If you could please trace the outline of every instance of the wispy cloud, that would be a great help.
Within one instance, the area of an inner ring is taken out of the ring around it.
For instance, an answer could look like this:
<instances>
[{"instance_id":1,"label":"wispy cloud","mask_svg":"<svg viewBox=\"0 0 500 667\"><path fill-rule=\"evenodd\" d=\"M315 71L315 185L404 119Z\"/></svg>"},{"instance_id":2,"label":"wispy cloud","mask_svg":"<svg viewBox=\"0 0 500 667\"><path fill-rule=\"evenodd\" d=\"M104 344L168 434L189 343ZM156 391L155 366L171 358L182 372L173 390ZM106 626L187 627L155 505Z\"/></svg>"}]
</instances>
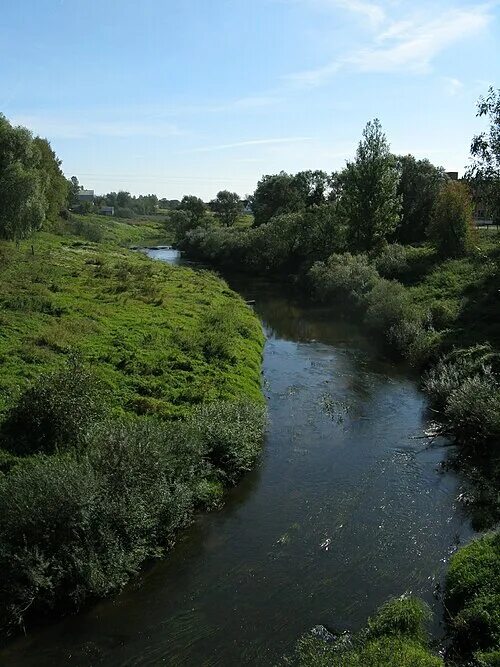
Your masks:
<instances>
[{"instance_id":1,"label":"wispy cloud","mask_svg":"<svg viewBox=\"0 0 500 667\"><path fill-rule=\"evenodd\" d=\"M361 0L323 0L325 1L329 1L332 5L349 11L359 15L367 19L373 26L377 26L384 22L386 15L384 9L379 5L374 3Z\"/></svg>"},{"instance_id":2,"label":"wispy cloud","mask_svg":"<svg viewBox=\"0 0 500 667\"><path fill-rule=\"evenodd\" d=\"M444 89L447 94L451 96L455 96L462 90L464 86L463 82L456 78L450 77L443 77Z\"/></svg>"},{"instance_id":3,"label":"wispy cloud","mask_svg":"<svg viewBox=\"0 0 500 667\"><path fill-rule=\"evenodd\" d=\"M396 20L389 21L381 8L377 5L369 5L373 11L373 24L377 26L370 45L339 57L331 62L314 69L297 72L286 76L285 80L298 87L313 87L325 84L342 68L363 72L392 72L423 73L431 71L433 62L440 53L463 40L478 34L486 28L492 19L490 5L482 4L460 9L453 8L448 9L429 19L429 11L424 14L400 17ZM347 7L355 11L369 11L368 7L355 9L358 4L340 0L331 0L332 5ZM362 6L369 3L360 2Z\"/></svg>"},{"instance_id":4,"label":"wispy cloud","mask_svg":"<svg viewBox=\"0 0 500 667\"><path fill-rule=\"evenodd\" d=\"M195 148L184 152L186 153L193 153L206 152L219 151L236 148L253 146L297 143L309 141L311 137L286 137L282 138L276 138L256 139L224 144Z\"/></svg>"},{"instance_id":5,"label":"wispy cloud","mask_svg":"<svg viewBox=\"0 0 500 667\"><path fill-rule=\"evenodd\" d=\"M67 139L78 139L103 136L110 137L117 137L150 136L162 138L176 136L180 136L184 134L177 126L171 123L143 120L145 121L109 120L86 120L83 113L82 116L76 117L70 115L66 117L46 115L15 115L10 119L12 123L29 127L34 133L52 138Z\"/></svg>"}]
</instances>

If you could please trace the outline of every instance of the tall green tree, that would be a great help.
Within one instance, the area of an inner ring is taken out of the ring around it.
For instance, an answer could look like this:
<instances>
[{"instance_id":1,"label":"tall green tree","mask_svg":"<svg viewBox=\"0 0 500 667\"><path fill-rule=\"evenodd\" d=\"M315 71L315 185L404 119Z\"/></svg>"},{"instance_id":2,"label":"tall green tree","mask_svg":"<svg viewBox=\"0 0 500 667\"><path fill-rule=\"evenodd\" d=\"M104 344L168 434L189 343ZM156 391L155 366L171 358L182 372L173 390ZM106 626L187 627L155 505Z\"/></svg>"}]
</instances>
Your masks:
<instances>
[{"instance_id":1,"label":"tall green tree","mask_svg":"<svg viewBox=\"0 0 500 667\"><path fill-rule=\"evenodd\" d=\"M278 174L272 175L264 175L258 183L254 194L250 199L252 211L254 215L254 223L256 226L267 223L272 218L276 216L300 211L303 206L303 194L297 186L292 175L283 171Z\"/></svg>"},{"instance_id":2,"label":"tall green tree","mask_svg":"<svg viewBox=\"0 0 500 667\"><path fill-rule=\"evenodd\" d=\"M199 223L204 216L206 212L206 206L202 199L192 195L185 195L181 201L178 208L189 213L195 226Z\"/></svg>"},{"instance_id":3,"label":"tall green tree","mask_svg":"<svg viewBox=\"0 0 500 667\"><path fill-rule=\"evenodd\" d=\"M431 240L442 257L459 257L464 255L470 250L474 237L473 204L469 187L463 182L450 180L443 185L439 193L428 233Z\"/></svg>"},{"instance_id":4,"label":"tall green tree","mask_svg":"<svg viewBox=\"0 0 500 667\"><path fill-rule=\"evenodd\" d=\"M68 183L61 169L61 162L56 155L47 139L37 137L33 140L38 149L40 158L39 163L47 206L46 214L48 218L54 220L66 206L68 194Z\"/></svg>"},{"instance_id":5,"label":"tall green tree","mask_svg":"<svg viewBox=\"0 0 500 667\"><path fill-rule=\"evenodd\" d=\"M401 198L397 193L399 177L395 157L391 154L388 143L379 121L375 119L367 124L363 132L363 137L358 146L355 161L347 163L346 168L337 176L340 187L340 207L345 217L348 228L348 243L353 251L358 252L370 250L378 246L394 232L400 220Z\"/></svg>"},{"instance_id":6,"label":"tall green tree","mask_svg":"<svg viewBox=\"0 0 500 667\"><path fill-rule=\"evenodd\" d=\"M466 176L471 182L474 190L486 206L486 210L492 217L495 223L500 224L500 89L490 88L486 96L479 99L477 109L477 116L489 119L489 130L474 137L471 146L472 164L468 170Z\"/></svg>"},{"instance_id":7,"label":"tall green tree","mask_svg":"<svg viewBox=\"0 0 500 667\"><path fill-rule=\"evenodd\" d=\"M242 212L243 208L243 204L238 194L227 190L223 190L218 193L215 199L210 202L210 208L221 223L223 225L227 227L233 226Z\"/></svg>"},{"instance_id":8,"label":"tall green tree","mask_svg":"<svg viewBox=\"0 0 500 667\"><path fill-rule=\"evenodd\" d=\"M397 163L400 175L397 192L401 199L401 222L395 230L395 239L404 244L422 241L426 239L427 229L431 221L433 210L441 187L447 178L443 168L434 166L428 159L418 160L413 155L397 156Z\"/></svg>"},{"instance_id":9,"label":"tall green tree","mask_svg":"<svg viewBox=\"0 0 500 667\"><path fill-rule=\"evenodd\" d=\"M70 208L75 206L79 204L78 194L82 188L81 187L78 179L76 176L72 176L68 181L68 207Z\"/></svg>"},{"instance_id":10,"label":"tall green tree","mask_svg":"<svg viewBox=\"0 0 500 667\"><path fill-rule=\"evenodd\" d=\"M46 184L40 168L42 161L40 150L29 131L25 128L12 126L4 116L0 114L0 238L18 240L27 237L42 226L47 208L47 202L44 190Z\"/></svg>"}]
</instances>

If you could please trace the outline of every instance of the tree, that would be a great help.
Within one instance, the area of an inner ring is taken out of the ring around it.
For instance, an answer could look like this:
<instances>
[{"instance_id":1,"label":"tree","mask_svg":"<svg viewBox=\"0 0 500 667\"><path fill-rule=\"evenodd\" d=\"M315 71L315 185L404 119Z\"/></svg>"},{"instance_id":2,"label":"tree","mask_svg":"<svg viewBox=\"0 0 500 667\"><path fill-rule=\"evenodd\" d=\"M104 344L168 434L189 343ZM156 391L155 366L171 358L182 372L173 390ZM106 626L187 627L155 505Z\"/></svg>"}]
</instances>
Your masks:
<instances>
[{"instance_id":1,"label":"tree","mask_svg":"<svg viewBox=\"0 0 500 667\"><path fill-rule=\"evenodd\" d=\"M401 224L396 228L395 239L403 244L416 242L425 240L427 231L431 220L436 200L442 185L447 178L443 168L432 165L428 159L418 160L412 155L405 155L396 158L400 176L397 192L401 199L402 206L401 211Z\"/></svg>"},{"instance_id":2,"label":"tree","mask_svg":"<svg viewBox=\"0 0 500 667\"><path fill-rule=\"evenodd\" d=\"M195 226L193 222L192 217L189 212L180 209L171 211L165 222L165 225L168 230L173 230L175 243L179 243L184 238L187 232Z\"/></svg>"},{"instance_id":3,"label":"tree","mask_svg":"<svg viewBox=\"0 0 500 667\"><path fill-rule=\"evenodd\" d=\"M204 217L206 210L206 206L202 199L192 195L187 195L183 197L179 206L179 210L187 211L191 216L193 222L197 223Z\"/></svg>"},{"instance_id":4,"label":"tree","mask_svg":"<svg viewBox=\"0 0 500 667\"><path fill-rule=\"evenodd\" d=\"M325 203L330 187L330 179L325 171L317 170L309 170L298 172L293 178L293 186L300 192L302 203L305 208L312 206L319 206Z\"/></svg>"},{"instance_id":5,"label":"tree","mask_svg":"<svg viewBox=\"0 0 500 667\"><path fill-rule=\"evenodd\" d=\"M47 202L44 191L44 180L40 169L41 159L40 151L31 134L25 127L12 127L5 117L0 115L0 237L6 239L12 239L17 241L28 236L42 226L47 208Z\"/></svg>"},{"instance_id":6,"label":"tree","mask_svg":"<svg viewBox=\"0 0 500 667\"><path fill-rule=\"evenodd\" d=\"M379 121L375 120L367 124L363 132L363 138L358 145L355 162L348 162L345 169L338 176L338 183L341 189L340 196L340 205L348 226L348 243L355 252L370 250L378 246L390 235L394 232L400 219L401 197L397 195L398 173L394 156L390 152L388 143Z\"/></svg>"},{"instance_id":7,"label":"tree","mask_svg":"<svg viewBox=\"0 0 500 667\"><path fill-rule=\"evenodd\" d=\"M483 133L474 137L471 146L471 154L473 162L467 172L466 176L471 182L475 191L484 199L487 209L496 224L500 224L500 88L496 92L491 86L486 97L481 97L478 103L477 117L488 117L490 125L488 133Z\"/></svg>"},{"instance_id":8,"label":"tree","mask_svg":"<svg viewBox=\"0 0 500 667\"><path fill-rule=\"evenodd\" d=\"M228 227L234 225L239 216L242 212L243 208L243 204L238 194L223 190L218 193L216 198L210 202L210 207L223 226Z\"/></svg>"},{"instance_id":9,"label":"tree","mask_svg":"<svg viewBox=\"0 0 500 667\"><path fill-rule=\"evenodd\" d=\"M458 257L466 254L469 250L473 240L474 231L473 212L473 205L469 187L463 182L450 180L443 185L439 193L431 222L428 231L429 236L439 253L445 257Z\"/></svg>"},{"instance_id":10,"label":"tree","mask_svg":"<svg viewBox=\"0 0 500 667\"><path fill-rule=\"evenodd\" d=\"M116 202L117 207L124 208L131 208L132 198L129 192L125 191L119 191L117 195Z\"/></svg>"},{"instance_id":11,"label":"tree","mask_svg":"<svg viewBox=\"0 0 500 667\"><path fill-rule=\"evenodd\" d=\"M251 206L254 217L254 223L256 226L267 223L274 216L300 211L303 206L303 198L302 194L299 190L293 176L283 171L276 175L264 175L258 183L254 194L251 198Z\"/></svg>"},{"instance_id":12,"label":"tree","mask_svg":"<svg viewBox=\"0 0 500 667\"><path fill-rule=\"evenodd\" d=\"M77 176L72 176L68 183L68 207L70 208L74 206L78 205L79 201L78 198L78 194L82 188L79 183Z\"/></svg>"},{"instance_id":13,"label":"tree","mask_svg":"<svg viewBox=\"0 0 500 667\"><path fill-rule=\"evenodd\" d=\"M44 191L47 204L47 209L46 214L48 218L54 220L61 212L65 207L67 202L69 185L60 168L61 162L52 149L48 140L37 137L33 140L38 149L40 156L39 168L41 172L44 183Z\"/></svg>"}]
</instances>

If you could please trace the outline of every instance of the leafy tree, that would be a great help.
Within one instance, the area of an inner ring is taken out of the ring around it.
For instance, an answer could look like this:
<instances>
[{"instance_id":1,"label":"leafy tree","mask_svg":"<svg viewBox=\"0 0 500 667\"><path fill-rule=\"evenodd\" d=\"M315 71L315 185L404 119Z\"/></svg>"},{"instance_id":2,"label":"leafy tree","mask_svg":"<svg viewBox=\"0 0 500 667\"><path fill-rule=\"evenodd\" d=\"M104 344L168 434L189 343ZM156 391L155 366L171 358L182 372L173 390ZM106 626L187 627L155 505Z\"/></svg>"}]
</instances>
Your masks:
<instances>
[{"instance_id":1,"label":"leafy tree","mask_svg":"<svg viewBox=\"0 0 500 667\"><path fill-rule=\"evenodd\" d=\"M187 232L195 227L192 217L189 212L182 210L171 211L166 221L166 226L169 230L173 230L175 242L178 243L184 238Z\"/></svg>"},{"instance_id":2,"label":"leafy tree","mask_svg":"<svg viewBox=\"0 0 500 667\"><path fill-rule=\"evenodd\" d=\"M216 198L210 202L210 206L215 215L225 227L233 226L241 213L243 209L243 204L238 194L225 190L218 192L218 193Z\"/></svg>"},{"instance_id":3,"label":"leafy tree","mask_svg":"<svg viewBox=\"0 0 500 667\"><path fill-rule=\"evenodd\" d=\"M491 86L486 97L481 97L478 103L477 117L488 117L490 125L488 133L483 133L474 137L471 146L471 155L474 161L467 173L467 178L471 180L479 195L484 197L487 207L493 218L494 222L500 223L500 88L496 92Z\"/></svg>"},{"instance_id":4,"label":"leafy tree","mask_svg":"<svg viewBox=\"0 0 500 667\"><path fill-rule=\"evenodd\" d=\"M77 176L72 176L68 182L68 206L71 208L79 203L78 197L78 193L80 192L82 188L79 183Z\"/></svg>"},{"instance_id":5,"label":"leafy tree","mask_svg":"<svg viewBox=\"0 0 500 667\"><path fill-rule=\"evenodd\" d=\"M330 179L326 172L319 170L309 170L298 172L293 178L293 185L300 191L304 207L317 206L325 203L330 187Z\"/></svg>"},{"instance_id":6,"label":"leafy tree","mask_svg":"<svg viewBox=\"0 0 500 667\"><path fill-rule=\"evenodd\" d=\"M276 175L265 175L258 183L254 194L251 198L251 206L254 216L254 223L256 226L267 223L271 218L275 216L299 211L303 206L303 196L294 180L293 176L283 171Z\"/></svg>"},{"instance_id":7,"label":"leafy tree","mask_svg":"<svg viewBox=\"0 0 500 667\"><path fill-rule=\"evenodd\" d=\"M389 145L379 122L377 119L367 124L357 150L356 159L352 162L348 162L346 168L337 178L341 189L340 198L340 206L345 216L348 227L348 241L353 251L363 251L370 250L378 246L395 231L400 218L401 198L397 193L398 181L398 173L394 156L390 154Z\"/></svg>"},{"instance_id":8,"label":"leafy tree","mask_svg":"<svg viewBox=\"0 0 500 667\"><path fill-rule=\"evenodd\" d=\"M121 208L131 208L132 198L129 192L125 191L119 191L117 195L116 201L116 205Z\"/></svg>"},{"instance_id":9,"label":"leafy tree","mask_svg":"<svg viewBox=\"0 0 500 667\"><path fill-rule=\"evenodd\" d=\"M188 212L191 215L193 222L197 223L202 219L206 212L206 206L202 199L192 195L187 195L183 197L178 209Z\"/></svg>"},{"instance_id":10,"label":"leafy tree","mask_svg":"<svg viewBox=\"0 0 500 667\"><path fill-rule=\"evenodd\" d=\"M473 217L473 205L469 188L465 183L458 181L448 181L441 189L438 196L433 216L428 231L429 236L441 255L447 257L457 257L466 254L470 248L474 234Z\"/></svg>"},{"instance_id":11,"label":"leafy tree","mask_svg":"<svg viewBox=\"0 0 500 667\"><path fill-rule=\"evenodd\" d=\"M40 169L41 159L40 151L31 134L26 128L12 126L0 113L0 238L17 240L27 237L34 231L40 228L45 218L47 203L44 190L45 183Z\"/></svg>"},{"instance_id":12,"label":"leafy tree","mask_svg":"<svg viewBox=\"0 0 500 667\"><path fill-rule=\"evenodd\" d=\"M46 214L49 219L55 219L65 207L67 201L68 189L68 182L64 176L60 167L61 163L52 149L47 139L37 137L33 140L38 149L40 157L39 166L44 182L44 190L47 203L47 209Z\"/></svg>"},{"instance_id":13,"label":"leafy tree","mask_svg":"<svg viewBox=\"0 0 500 667\"><path fill-rule=\"evenodd\" d=\"M441 186L446 178L444 169L436 167L427 159L417 160L413 155L407 155L396 158L400 173L400 178L397 192L401 199L402 206L401 211L401 224L396 228L395 239L403 243L411 243L425 240L427 229L430 223L434 206Z\"/></svg>"}]
</instances>

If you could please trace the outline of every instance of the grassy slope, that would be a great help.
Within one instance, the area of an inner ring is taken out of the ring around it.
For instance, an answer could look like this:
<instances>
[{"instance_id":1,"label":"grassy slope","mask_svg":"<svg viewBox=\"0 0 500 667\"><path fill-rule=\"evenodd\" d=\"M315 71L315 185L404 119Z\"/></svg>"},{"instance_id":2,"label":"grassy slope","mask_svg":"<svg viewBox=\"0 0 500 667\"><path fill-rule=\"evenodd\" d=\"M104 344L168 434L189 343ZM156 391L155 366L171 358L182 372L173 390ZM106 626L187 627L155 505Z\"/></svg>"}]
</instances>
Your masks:
<instances>
[{"instance_id":1,"label":"grassy slope","mask_svg":"<svg viewBox=\"0 0 500 667\"><path fill-rule=\"evenodd\" d=\"M500 350L500 319L498 315L498 299L500 287L500 236L491 230L481 232L478 238L475 250L470 256L460 259L441 261L430 247L415 248L411 251L409 272L400 279L406 284L410 286L411 294L416 304L424 309L438 305L450 318L448 324L442 328L442 347L446 350L453 346L463 347L487 341Z\"/></svg>"},{"instance_id":2,"label":"grassy slope","mask_svg":"<svg viewBox=\"0 0 500 667\"><path fill-rule=\"evenodd\" d=\"M100 225L103 235L102 243L92 243L71 233L72 223L54 232L42 232L18 250L10 243L0 243L0 358L2 365L0 380L0 416L14 402L17 395L34 378L60 364L68 353L77 352L90 362L112 390L116 410L157 415L167 417L181 415L193 404L214 399L251 398L261 401L260 378L262 335L258 321L241 299L213 274L165 265L119 246L146 243L161 236L161 229L151 221L132 224L88 216L84 222ZM31 254L32 243L36 254Z\"/></svg>"}]
</instances>

